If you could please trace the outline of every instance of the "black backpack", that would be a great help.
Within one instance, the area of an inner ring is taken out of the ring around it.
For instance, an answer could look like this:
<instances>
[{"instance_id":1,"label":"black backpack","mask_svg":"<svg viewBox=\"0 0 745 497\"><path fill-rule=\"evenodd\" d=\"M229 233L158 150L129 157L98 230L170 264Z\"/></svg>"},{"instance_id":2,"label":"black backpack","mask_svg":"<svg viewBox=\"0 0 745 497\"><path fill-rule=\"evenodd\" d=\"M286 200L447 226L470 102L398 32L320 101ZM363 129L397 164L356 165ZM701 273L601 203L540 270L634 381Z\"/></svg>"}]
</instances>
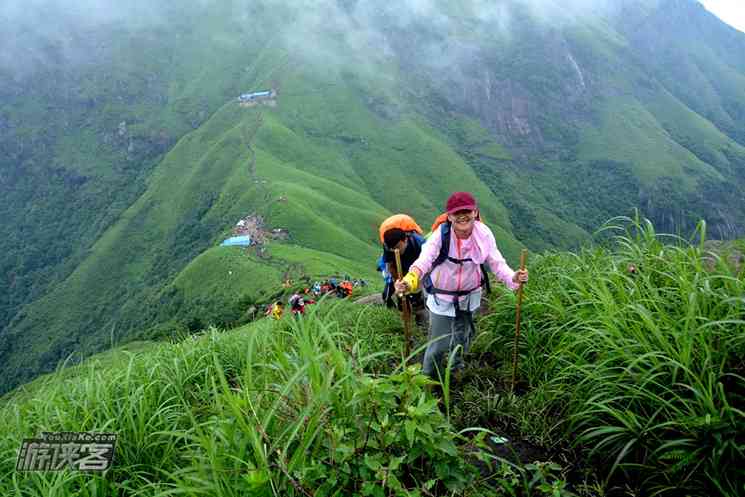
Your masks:
<instances>
[{"instance_id":1,"label":"black backpack","mask_svg":"<svg viewBox=\"0 0 745 497\"><path fill-rule=\"evenodd\" d=\"M449 256L449 250L451 234L451 224L448 220L440 225L441 241L441 246L440 251L430 270L422 279L422 284L428 294L439 294L459 296L467 295L476 290L476 288L469 290L452 291L435 288L432 281L431 276L432 271L438 266L447 260L453 263L461 265L467 262L473 262L471 258L460 259L454 258ZM482 276L479 287L485 287L487 294L491 293L490 281L487 272L486 264L480 264Z\"/></svg>"}]
</instances>

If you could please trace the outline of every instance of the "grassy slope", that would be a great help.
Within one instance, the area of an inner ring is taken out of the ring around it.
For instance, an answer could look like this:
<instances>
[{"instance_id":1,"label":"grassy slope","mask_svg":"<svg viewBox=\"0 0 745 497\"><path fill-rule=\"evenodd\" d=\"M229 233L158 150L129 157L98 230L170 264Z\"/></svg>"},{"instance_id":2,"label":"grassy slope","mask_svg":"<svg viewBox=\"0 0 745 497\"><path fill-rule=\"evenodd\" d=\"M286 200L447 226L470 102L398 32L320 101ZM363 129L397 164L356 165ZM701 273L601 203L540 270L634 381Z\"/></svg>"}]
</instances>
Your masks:
<instances>
[{"instance_id":1,"label":"grassy slope","mask_svg":"<svg viewBox=\"0 0 745 497\"><path fill-rule=\"evenodd\" d=\"M653 98L648 98L644 103L645 108L654 115L657 121L670 135L674 140L687 148L700 159L720 170L731 173L735 172L732 162L736 159L745 164L745 146L741 145L721 131L711 122L684 105L681 101L666 91L658 92Z\"/></svg>"},{"instance_id":2,"label":"grassy slope","mask_svg":"<svg viewBox=\"0 0 745 497\"><path fill-rule=\"evenodd\" d=\"M158 342L146 340L135 340L122 345L116 345L112 342L112 347L106 351L94 354L83 360L80 364L72 365L63 363L53 372L42 375L29 382L24 384L0 397L0 405L9 406L22 401L31 401L47 388L69 381L75 382L87 373L94 370L101 372L109 370L117 370L125 367L132 357L150 353L160 345Z\"/></svg>"},{"instance_id":3,"label":"grassy slope","mask_svg":"<svg viewBox=\"0 0 745 497\"><path fill-rule=\"evenodd\" d=\"M600 115L600 126L596 128L585 128L581 142L579 158L587 161L609 159L631 164L635 174L643 184L650 184L663 175L678 179L682 188L689 191L695 188L695 177L703 175L708 175L721 180L721 175L710 165L703 162L689 151L670 138L666 131L649 112L637 102L620 98L610 100L603 106Z\"/></svg>"},{"instance_id":4,"label":"grassy slope","mask_svg":"<svg viewBox=\"0 0 745 497\"><path fill-rule=\"evenodd\" d=\"M185 491L202 496L268 490L269 482L284 495L303 494L271 459L278 453L302 485L328 484L347 494L354 484L343 478L320 479L311 467L322 457L329 469L343 464L343 454L327 448L350 445L356 461L413 452L431 461L439 455L425 450L432 437L453 437L460 449L448 453L459 458L475 450L474 441L453 436L462 428L484 427L521 441L531 440L566 455L565 465L582 456L575 470L591 470L590 480L599 482L582 495L605 495L621 487L643 496L657 490L662 495L736 495L745 477L734 440L743 430L741 365L745 351L742 332L743 278L722 260L707 270L702 249L656 234L648 223L620 226L617 248L589 247L577 253L550 253L534 259L535 278L526 290L517 395L505 392L510 380L515 296L507 292L494 299L492 313L482 318L463 382L444 399L445 413L419 399L422 379L407 384L405 391L416 394L410 410L403 399L386 403L365 394L389 392L401 345L402 327L395 313L381 307L365 308L346 303L318 308L318 315L297 322L264 320L227 333L215 332L175 344L139 344L123 354L119 349L37 381L0 401L0 413L7 422L0 430L0 464L11 477L0 481L0 491L13 495L72 494L84 482L80 495L142 490L149 495L166 495L170 491ZM118 432L117 463L105 477L77 472L20 474L11 470L20 440L42 432L73 429ZM406 441L401 453L398 439L357 445L343 434L376 436L409 417L419 426L436 419L443 424ZM363 481L385 484L387 472L354 474ZM443 467L406 461L408 469ZM372 421L381 420L382 430L369 430ZM633 275L626 270L631 262L640 269ZM417 415L425 404L434 410Z\"/></svg>"},{"instance_id":5,"label":"grassy slope","mask_svg":"<svg viewBox=\"0 0 745 497\"><path fill-rule=\"evenodd\" d=\"M5 74L11 83L7 104L0 112L0 119L11 127L3 133L3 159L0 165L3 190L0 206L0 273L5 279L2 286L11 289L0 296L0 330L15 316L15 323L0 332L0 363L5 364L17 344L22 351L30 343L14 344L17 326L25 317L23 307L69 277L91 253L102 235L146 189L146 177L178 139L194 129L248 81L256 77L256 72L246 65L262 47L263 30L226 20L224 9L211 6L208 15L196 15L194 10L163 4L163 13L170 9L167 26L149 19L141 26L115 24L70 35L71 51L86 55L84 64L55 57L19 82ZM92 313L117 314L116 304L141 291L143 274L134 263L128 267L135 280L122 279L123 272L109 271L105 264L98 266L101 282L91 286L91 302L105 303ZM90 320L90 308L83 313L69 307L81 300L59 294L26 311L32 314L60 312L65 323L76 322L90 334L101 333L100 319ZM52 340L66 343L67 352L75 348L77 337L64 326ZM121 266L128 254L107 254L111 266ZM29 9L47 19L55 17L53 9ZM33 355L48 347L31 339ZM220 39L220 57L214 57L214 38ZM46 358L47 368L61 356L56 353ZM36 336L44 335L42 323ZM113 288L120 284L131 289Z\"/></svg>"},{"instance_id":6,"label":"grassy slope","mask_svg":"<svg viewBox=\"0 0 745 497\"><path fill-rule=\"evenodd\" d=\"M207 297L220 301L236 301L246 295L258 297L263 290L279 287L282 282L280 271L253 257L247 255L244 249L237 247L214 247L201 254L190 263L172 282L172 286L182 291L187 302Z\"/></svg>"},{"instance_id":7,"label":"grassy slope","mask_svg":"<svg viewBox=\"0 0 745 497\"><path fill-rule=\"evenodd\" d=\"M286 276L294 280L300 277L306 276L312 279L322 279L332 275L350 275L355 278L361 278L376 285L379 278L373 263L366 264L326 252L286 243L272 243L267 246L271 257L265 260L249 254L245 249L234 247L216 247L209 249L190 262L164 291L167 295L172 288L182 293L185 307L193 302L230 303L246 298L250 301L267 302L272 294L278 291Z\"/></svg>"},{"instance_id":8,"label":"grassy slope","mask_svg":"<svg viewBox=\"0 0 745 497\"><path fill-rule=\"evenodd\" d=\"M592 120L581 127L581 136L577 156L579 160L610 160L626 164L643 186L649 186L662 177L672 178L682 191L695 191L698 179L704 176L717 182L726 180L718 171L716 161L709 160L711 156L698 154L688 148L692 142L707 147L712 153L721 155L721 148L737 142L718 131L714 125L676 99L665 86L669 80L658 81L636 60L635 33L623 32L600 21L595 21L579 28L570 29L566 34L579 59L588 72L587 78L599 78L606 93L594 108ZM735 77L734 72L724 79L728 81ZM689 47L698 47L694 42Z\"/></svg>"},{"instance_id":9,"label":"grassy slope","mask_svg":"<svg viewBox=\"0 0 745 497\"><path fill-rule=\"evenodd\" d=\"M225 112L219 113L202 128L183 139L157 168L150 180L148 189L101 238L94 246L90 255L62 285L32 307L28 320L21 323L18 329L41 334L49 324L58 330L51 336L78 338L73 330L93 321L93 313L104 312L99 326L136 309L143 301L142 291L160 283L160 279L172 273L174 264L169 259L181 260L183 265L196 254L194 244L205 244L200 239L212 229L223 230L227 219L236 219L242 210L250 210L250 203L255 197L255 186L250 183L245 172L248 152L241 145L241 134L233 127L224 128ZM42 350L54 349L54 344L41 344L29 333L22 333L24 342ZM173 253L176 243L185 253ZM213 145L205 148L205 142Z\"/></svg>"},{"instance_id":10,"label":"grassy slope","mask_svg":"<svg viewBox=\"0 0 745 497\"><path fill-rule=\"evenodd\" d=\"M255 211L265 216L271 226L288 229L297 250L279 249L285 265L302 267L308 248L314 254L311 273L335 273L341 266L354 276L375 277L371 270L378 252L377 225L397 208L416 214L426 227L450 192L462 188L476 192L505 254L513 259L520 246L510 234L505 211L479 179L435 131L414 118L403 117L398 122L386 123L359 102L360 96L351 90L310 93L306 100L299 90L315 82L304 81L302 74L289 73L284 81L289 94L297 87L296 97L281 98L279 109L255 108L245 109L228 102L195 131L185 136L152 172L145 192L93 246L90 254L60 286L28 308L25 317L14 329L17 339L13 346L26 352L13 356L5 368L16 371L33 356L32 368L42 368L65 350L94 351L107 343L101 330L116 329L117 336L127 336L131 330L159 319L157 306L147 303L160 301L164 283L176 278L172 288L183 292L183 305L205 298L217 305L241 292L242 296L257 299L261 284L226 285L222 291L213 291L235 261L209 252L196 259L180 277L179 272L196 256L225 236L237 219ZM241 264L243 274L253 273L270 287L278 280L277 271L259 267L255 260ZM256 155L256 177L250 176L249 167L253 156L245 141L250 139ZM338 136L341 131L367 140L351 144ZM207 293L201 284L205 274L213 274ZM322 264L317 252L331 254L329 261ZM253 137L248 135L262 123Z\"/></svg>"}]
</instances>

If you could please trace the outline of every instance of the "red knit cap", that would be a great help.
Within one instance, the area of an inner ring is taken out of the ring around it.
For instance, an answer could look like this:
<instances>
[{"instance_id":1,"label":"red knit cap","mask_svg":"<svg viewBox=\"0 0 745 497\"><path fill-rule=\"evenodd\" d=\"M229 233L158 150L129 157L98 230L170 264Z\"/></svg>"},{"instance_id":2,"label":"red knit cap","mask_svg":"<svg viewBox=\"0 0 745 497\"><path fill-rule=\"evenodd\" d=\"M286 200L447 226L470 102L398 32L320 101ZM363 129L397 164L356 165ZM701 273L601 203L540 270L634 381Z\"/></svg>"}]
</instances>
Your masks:
<instances>
[{"instance_id":1,"label":"red knit cap","mask_svg":"<svg viewBox=\"0 0 745 497\"><path fill-rule=\"evenodd\" d=\"M465 210L473 210L477 209L477 203L473 195L467 192L454 192L448 199L446 205L446 210L448 214L452 214L455 212Z\"/></svg>"}]
</instances>

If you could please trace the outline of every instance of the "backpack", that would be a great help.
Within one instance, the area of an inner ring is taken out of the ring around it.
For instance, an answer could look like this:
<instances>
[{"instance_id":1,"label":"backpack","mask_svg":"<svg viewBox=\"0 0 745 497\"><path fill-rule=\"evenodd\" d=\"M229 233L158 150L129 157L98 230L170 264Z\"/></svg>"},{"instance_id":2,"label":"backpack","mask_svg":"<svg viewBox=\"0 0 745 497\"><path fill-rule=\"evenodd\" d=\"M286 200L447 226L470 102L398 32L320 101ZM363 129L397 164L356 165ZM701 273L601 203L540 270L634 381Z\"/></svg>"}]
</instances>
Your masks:
<instances>
[{"instance_id":1,"label":"backpack","mask_svg":"<svg viewBox=\"0 0 745 497\"><path fill-rule=\"evenodd\" d=\"M453 263L461 265L467 262L473 262L470 258L462 259L457 259L449 256L449 252L451 233L451 224L448 220L439 224L441 237L441 245L439 253L430 270L422 279L422 284L428 294L441 294L458 296L458 297L470 294L476 289L468 290L452 291L435 288L431 278L432 271L438 266L447 260ZM480 264L482 277L480 287L485 287L487 295L491 293L491 288L487 270L486 263Z\"/></svg>"},{"instance_id":2,"label":"backpack","mask_svg":"<svg viewBox=\"0 0 745 497\"><path fill-rule=\"evenodd\" d=\"M377 271L381 273L383 280L384 278L384 283L388 284L393 281L392 275L388 272L386 264L384 260L384 255L381 254L377 262Z\"/></svg>"},{"instance_id":3,"label":"backpack","mask_svg":"<svg viewBox=\"0 0 745 497\"><path fill-rule=\"evenodd\" d=\"M408 234L408 239L413 242L415 247L421 250L422 245L426 242L426 239L419 233L415 232L411 232L409 233Z\"/></svg>"}]
</instances>

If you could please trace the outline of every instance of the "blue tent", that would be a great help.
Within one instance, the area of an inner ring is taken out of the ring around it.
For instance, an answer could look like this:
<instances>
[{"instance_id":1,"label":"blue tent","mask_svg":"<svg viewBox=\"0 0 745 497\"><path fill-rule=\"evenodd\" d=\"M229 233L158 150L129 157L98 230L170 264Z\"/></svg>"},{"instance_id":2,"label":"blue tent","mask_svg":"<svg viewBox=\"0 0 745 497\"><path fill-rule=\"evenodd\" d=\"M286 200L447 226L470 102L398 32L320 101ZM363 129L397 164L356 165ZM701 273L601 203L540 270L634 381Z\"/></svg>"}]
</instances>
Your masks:
<instances>
[{"instance_id":1,"label":"blue tent","mask_svg":"<svg viewBox=\"0 0 745 497\"><path fill-rule=\"evenodd\" d=\"M229 238L222 242L221 246L250 246L251 244L250 237L246 235L247 236L237 236Z\"/></svg>"}]
</instances>

